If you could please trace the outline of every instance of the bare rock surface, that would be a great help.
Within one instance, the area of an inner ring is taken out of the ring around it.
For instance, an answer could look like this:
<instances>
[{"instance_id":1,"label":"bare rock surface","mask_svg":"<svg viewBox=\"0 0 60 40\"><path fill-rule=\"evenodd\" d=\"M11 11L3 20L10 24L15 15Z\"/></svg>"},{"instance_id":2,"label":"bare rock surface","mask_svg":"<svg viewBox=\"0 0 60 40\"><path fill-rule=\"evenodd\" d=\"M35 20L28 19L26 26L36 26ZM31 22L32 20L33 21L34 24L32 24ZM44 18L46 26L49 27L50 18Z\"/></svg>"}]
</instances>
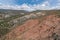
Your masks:
<instances>
[{"instance_id":1,"label":"bare rock surface","mask_svg":"<svg viewBox=\"0 0 60 40\"><path fill-rule=\"evenodd\" d=\"M12 31L6 34L8 35L4 35L6 36L1 40L5 39L3 40L60 40L60 17L59 17L55 15L47 15L49 16L45 16L41 21L38 17L38 19L32 19L28 20L23 24L19 26L18 26L12 30L10 30Z\"/></svg>"}]
</instances>

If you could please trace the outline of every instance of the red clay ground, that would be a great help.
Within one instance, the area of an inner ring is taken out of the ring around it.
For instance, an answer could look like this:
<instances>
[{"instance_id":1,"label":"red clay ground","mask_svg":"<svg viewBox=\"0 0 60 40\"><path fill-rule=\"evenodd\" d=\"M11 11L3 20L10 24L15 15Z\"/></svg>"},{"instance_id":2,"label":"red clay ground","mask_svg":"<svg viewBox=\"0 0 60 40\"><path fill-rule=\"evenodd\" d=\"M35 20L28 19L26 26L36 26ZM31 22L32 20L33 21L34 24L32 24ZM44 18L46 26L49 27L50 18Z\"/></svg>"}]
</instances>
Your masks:
<instances>
[{"instance_id":1,"label":"red clay ground","mask_svg":"<svg viewBox=\"0 0 60 40\"><path fill-rule=\"evenodd\" d=\"M43 20L37 19L32 19L27 21L22 25L17 27L10 32L6 35L5 40L60 40L59 38L60 36L60 18L58 18L58 17L54 15L50 15L50 16L43 17L45 18Z\"/></svg>"}]
</instances>

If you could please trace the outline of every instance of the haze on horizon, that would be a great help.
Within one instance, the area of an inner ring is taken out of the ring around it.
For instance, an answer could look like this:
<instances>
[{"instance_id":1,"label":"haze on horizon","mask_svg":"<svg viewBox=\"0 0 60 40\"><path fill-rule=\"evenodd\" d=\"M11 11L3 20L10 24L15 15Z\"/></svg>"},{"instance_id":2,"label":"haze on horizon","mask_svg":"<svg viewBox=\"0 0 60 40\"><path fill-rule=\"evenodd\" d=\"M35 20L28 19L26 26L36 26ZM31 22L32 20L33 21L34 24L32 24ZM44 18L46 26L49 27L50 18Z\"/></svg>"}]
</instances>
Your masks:
<instances>
[{"instance_id":1,"label":"haze on horizon","mask_svg":"<svg viewBox=\"0 0 60 40\"><path fill-rule=\"evenodd\" d=\"M19 10L26 10L30 11L37 10L49 10L56 9L60 9L60 0L0 0L0 9L6 9Z\"/></svg>"}]
</instances>

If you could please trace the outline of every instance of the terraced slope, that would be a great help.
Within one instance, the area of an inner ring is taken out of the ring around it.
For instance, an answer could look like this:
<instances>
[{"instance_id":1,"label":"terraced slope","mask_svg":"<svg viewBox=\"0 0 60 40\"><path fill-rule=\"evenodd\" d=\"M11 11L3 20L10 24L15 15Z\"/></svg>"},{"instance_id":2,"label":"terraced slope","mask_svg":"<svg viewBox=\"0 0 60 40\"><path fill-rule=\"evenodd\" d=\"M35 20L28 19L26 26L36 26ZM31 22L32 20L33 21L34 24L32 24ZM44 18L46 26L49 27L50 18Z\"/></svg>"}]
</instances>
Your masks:
<instances>
[{"instance_id":1,"label":"terraced slope","mask_svg":"<svg viewBox=\"0 0 60 40\"><path fill-rule=\"evenodd\" d=\"M44 15L38 18L38 15L37 18L36 15L35 13L35 16L32 17L35 17L36 17L36 18L34 18L34 19L30 17L30 19L26 21L21 25L16 27L12 30L10 30L12 31L8 33L0 40L60 40L60 15L58 14L59 15L56 14L52 14L52 13L48 15L46 14L47 15L43 14ZM54 11L54 13L55 13L55 12Z\"/></svg>"}]
</instances>

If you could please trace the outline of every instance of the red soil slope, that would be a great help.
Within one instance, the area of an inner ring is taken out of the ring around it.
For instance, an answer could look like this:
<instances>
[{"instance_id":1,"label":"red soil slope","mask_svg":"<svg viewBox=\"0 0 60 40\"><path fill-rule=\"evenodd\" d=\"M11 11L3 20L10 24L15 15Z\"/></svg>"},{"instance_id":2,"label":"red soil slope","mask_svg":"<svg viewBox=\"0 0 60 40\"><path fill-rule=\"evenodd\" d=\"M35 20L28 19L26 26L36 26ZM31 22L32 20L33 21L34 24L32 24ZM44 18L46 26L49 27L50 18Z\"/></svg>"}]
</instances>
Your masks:
<instances>
[{"instance_id":1,"label":"red soil slope","mask_svg":"<svg viewBox=\"0 0 60 40\"><path fill-rule=\"evenodd\" d=\"M54 15L50 15L45 17L44 18L43 20L37 19L32 19L27 21L22 25L17 27L10 32L6 35L5 40L60 40L59 38L60 36L60 18Z\"/></svg>"}]
</instances>

